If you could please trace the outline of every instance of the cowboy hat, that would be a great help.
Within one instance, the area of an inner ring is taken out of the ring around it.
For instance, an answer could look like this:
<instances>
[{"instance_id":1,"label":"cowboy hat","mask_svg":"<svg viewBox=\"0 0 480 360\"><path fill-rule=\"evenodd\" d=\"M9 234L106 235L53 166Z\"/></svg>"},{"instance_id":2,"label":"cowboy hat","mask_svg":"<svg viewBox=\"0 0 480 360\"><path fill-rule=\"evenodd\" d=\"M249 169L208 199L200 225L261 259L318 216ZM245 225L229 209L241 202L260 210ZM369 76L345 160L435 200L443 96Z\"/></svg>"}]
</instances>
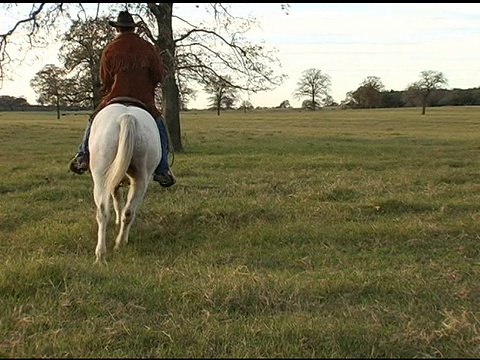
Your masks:
<instances>
[{"instance_id":1,"label":"cowboy hat","mask_svg":"<svg viewBox=\"0 0 480 360\"><path fill-rule=\"evenodd\" d=\"M121 11L118 16L116 22L112 20L108 20L108 24L113 27L136 27L136 23L134 22L133 18L129 12L127 11Z\"/></svg>"}]
</instances>

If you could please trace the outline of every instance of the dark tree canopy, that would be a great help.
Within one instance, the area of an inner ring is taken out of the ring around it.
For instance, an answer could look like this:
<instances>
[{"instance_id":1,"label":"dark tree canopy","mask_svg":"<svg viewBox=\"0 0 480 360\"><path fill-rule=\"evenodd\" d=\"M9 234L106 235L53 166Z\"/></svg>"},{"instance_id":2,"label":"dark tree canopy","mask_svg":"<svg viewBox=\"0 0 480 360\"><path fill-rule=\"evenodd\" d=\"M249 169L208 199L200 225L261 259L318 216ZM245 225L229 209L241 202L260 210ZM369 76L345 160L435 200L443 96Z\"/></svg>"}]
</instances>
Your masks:
<instances>
[{"instance_id":1,"label":"dark tree canopy","mask_svg":"<svg viewBox=\"0 0 480 360\"><path fill-rule=\"evenodd\" d=\"M104 17L94 19L89 17L85 20L74 20L70 28L63 36L59 57L64 66L69 73L69 77L78 80L72 83L71 96L74 102L79 105L89 106L93 109L101 102L101 86L99 76L101 54L104 48L115 36L114 30L108 25L108 18Z\"/></svg>"},{"instance_id":2,"label":"dark tree canopy","mask_svg":"<svg viewBox=\"0 0 480 360\"><path fill-rule=\"evenodd\" d=\"M379 77L373 76L369 76L363 80L359 87L351 94L357 107L364 108L376 108L382 106L382 93L385 89L383 84Z\"/></svg>"},{"instance_id":3,"label":"dark tree canopy","mask_svg":"<svg viewBox=\"0 0 480 360\"><path fill-rule=\"evenodd\" d=\"M68 83L65 78L66 74L65 70L52 64L48 64L43 69L39 71L31 81L31 86L36 90L39 95L37 101L41 104L54 105L57 110L57 118L60 118L60 106L66 102L68 95Z\"/></svg>"}]
</instances>

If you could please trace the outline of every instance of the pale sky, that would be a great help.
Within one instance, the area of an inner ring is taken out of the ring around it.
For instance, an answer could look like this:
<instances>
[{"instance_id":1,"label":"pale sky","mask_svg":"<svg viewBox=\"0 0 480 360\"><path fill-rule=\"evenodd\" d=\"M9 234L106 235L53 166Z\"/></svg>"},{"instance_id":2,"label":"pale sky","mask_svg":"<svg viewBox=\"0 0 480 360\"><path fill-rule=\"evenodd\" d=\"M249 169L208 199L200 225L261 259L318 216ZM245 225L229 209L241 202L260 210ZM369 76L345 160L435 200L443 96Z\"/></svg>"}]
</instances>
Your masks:
<instances>
[{"instance_id":1,"label":"pale sky","mask_svg":"<svg viewBox=\"0 0 480 360\"><path fill-rule=\"evenodd\" d=\"M250 14L259 20L261 28L247 34L252 41L262 42L269 49L275 48L282 67L277 71L289 75L284 83L274 90L252 95L242 94L242 99L249 99L254 106L276 107L284 100L289 100L292 106L299 107L302 101L294 98L293 93L304 70L315 68L330 76L332 84L330 93L337 102L342 101L348 91L356 90L362 81L369 76L379 77L387 90L403 90L410 84L418 80L421 70L442 71L448 81L448 88L471 88L480 86L480 4L400 3L371 4L365 3L291 3L288 16L280 9L280 4L249 3L245 4L233 4L232 13L241 15ZM33 105L37 96L29 86L30 81L43 66L52 62L60 65L57 58L58 45L53 42L51 47L37 52L37 60L30 53L15 69L12 81L4 81L0 95L24 96ZM175 4L174 13L187 19L195 4ZM207 95L199 92L196 100L189 103L189 108L204 108L207 104ZM0 22L0 33L5 32L10 24L7 16L7 24ZM111 18L116 18L116 11Z\"/></svg>"}]
</instances>

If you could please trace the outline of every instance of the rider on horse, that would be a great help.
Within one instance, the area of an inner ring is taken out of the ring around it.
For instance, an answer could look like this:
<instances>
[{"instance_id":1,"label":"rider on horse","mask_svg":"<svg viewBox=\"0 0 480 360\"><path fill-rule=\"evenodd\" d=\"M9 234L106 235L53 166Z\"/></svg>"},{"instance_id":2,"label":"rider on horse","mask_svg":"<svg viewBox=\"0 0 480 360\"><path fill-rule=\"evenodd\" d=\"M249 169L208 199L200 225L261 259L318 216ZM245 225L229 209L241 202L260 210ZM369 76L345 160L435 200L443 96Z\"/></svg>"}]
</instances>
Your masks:
<instances>
[{"instance_id":1,"label":"rider on horse","mask_svg":"<svg viewBox=\"0 0 480 360\"><path fill-rule=\"evenodd\" d=\"M155 170L153 180L159 182L162 187L169 187L175 184L176 180L168 164L168 141L167 130L161 112L155 107L155 88L165 79L166 71L162 59L157 48L134 32L136 25L129 11L121 11L116 21L109 20L109 25L116 28L118 34L115 40L108 44L102 53L100 64L100 80L102 84L102 101L88 120L83 140L76 155L70 162L69 166L71 171L78 174L82 174L89 169L89 154L88 143L91 125L96 114L113 100L120 98L132 99L131 103L138 103L151 113L156 121L160 134L162 149L162 155L160 163Z\"/></svg>"}]
</instances>

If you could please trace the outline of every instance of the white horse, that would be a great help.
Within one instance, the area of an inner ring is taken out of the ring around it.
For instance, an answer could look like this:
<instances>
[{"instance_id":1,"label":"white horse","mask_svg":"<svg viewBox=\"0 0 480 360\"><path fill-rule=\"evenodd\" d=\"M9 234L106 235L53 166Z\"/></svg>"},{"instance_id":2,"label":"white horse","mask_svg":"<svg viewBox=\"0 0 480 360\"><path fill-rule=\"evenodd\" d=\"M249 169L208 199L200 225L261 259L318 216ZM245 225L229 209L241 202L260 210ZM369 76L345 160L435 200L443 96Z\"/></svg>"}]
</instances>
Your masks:
<instances>
[{"instance_id":1,"label":"white horse","mask_svg":"<svg viewBox=\"0 0 480 360\"><path fill-rule=\"evenodd\" d=\"M93 122L89 139L90 159L90 170L94 185L93 191L94 199L97 208L96 217L98 225L98 240L95 252L96 258L95 262L105 261L106 251L106 239L107 227L110 217L110 198L112 198L116 217L115 225L120 226L115 242L114 250L128 243L129 232L135 218L137 209L142 202L152 175L162 156L161 145L159 131L154 118L150 113L139 107L116 103L108 105L97 114ZM128 193L125 202L121 183L129 182Z\"/></svg>"}]
</instances>

